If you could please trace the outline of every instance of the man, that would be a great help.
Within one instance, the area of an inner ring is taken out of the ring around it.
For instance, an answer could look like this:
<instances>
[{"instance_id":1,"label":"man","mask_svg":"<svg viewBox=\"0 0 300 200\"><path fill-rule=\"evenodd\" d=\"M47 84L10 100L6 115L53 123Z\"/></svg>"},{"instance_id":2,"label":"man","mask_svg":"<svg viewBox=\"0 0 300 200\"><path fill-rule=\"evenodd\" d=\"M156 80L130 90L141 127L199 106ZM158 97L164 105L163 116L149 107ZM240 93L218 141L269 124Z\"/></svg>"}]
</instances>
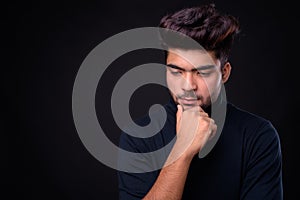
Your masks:
<instances>
[{"instance_id":1,"label":"man","mask_svg":"<svg viewBox=\"0 0 300 200\"><path fill-rule=\"evenodd\" d=\"M168 49L166 56L166 80L171 96L171 100L165 107L167 114L167 119L166 123L159 133L150 138L136 138L124 133L120 137L120 147L130 152L150 152L161 148L168 144L176 136L175 141L162 168L154 171L142 173L118 172L119 182L120 199L160 199L165 200L172 199L224 199L228 200L237 199L283 199L282 182L282 167L280 141L276 130L268 120L243 110L225 101L222 95L222 85L228 80L231 70L231 66L228 59L232 43L239 32L239 23L233 16L220 14L212 4L197 7L187 8L166 16L161 19L160 27L180 32L196 41L206 50L190 48L179 42L172 43L163 38L163 43ZM226 116L223 127L220 119L212 118L213 106L226 105ZM204 158L197 157L214 138L218 139L212 150ZM136 121L141 125L148 124L150 120L146 117Z\"/></svg>"}]
</instances>

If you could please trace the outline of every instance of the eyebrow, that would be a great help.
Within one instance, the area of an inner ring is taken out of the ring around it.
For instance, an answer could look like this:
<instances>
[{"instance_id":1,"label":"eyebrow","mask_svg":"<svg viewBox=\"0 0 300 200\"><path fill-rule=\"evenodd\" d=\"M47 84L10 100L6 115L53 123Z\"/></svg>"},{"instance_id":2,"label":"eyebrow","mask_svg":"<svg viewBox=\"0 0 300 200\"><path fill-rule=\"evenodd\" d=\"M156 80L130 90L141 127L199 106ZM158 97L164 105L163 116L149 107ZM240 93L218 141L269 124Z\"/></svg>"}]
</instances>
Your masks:
<instances>
[{"instance_id":1,"label":"eyebrow","mask_svg":"<svg viewBox=\"0 0 300 200\"><path fill-rule=\"evenodd\" d=\"M191 70L187 70L183 68L173 64L167 64L167 68L168 67L175 69L181 70L184 71L188 71L186 72L190 71L192 72L200 70L204 70L211 69L215 67L215 65L205 65L194 68Z\"/></svg>"}]
</instances>

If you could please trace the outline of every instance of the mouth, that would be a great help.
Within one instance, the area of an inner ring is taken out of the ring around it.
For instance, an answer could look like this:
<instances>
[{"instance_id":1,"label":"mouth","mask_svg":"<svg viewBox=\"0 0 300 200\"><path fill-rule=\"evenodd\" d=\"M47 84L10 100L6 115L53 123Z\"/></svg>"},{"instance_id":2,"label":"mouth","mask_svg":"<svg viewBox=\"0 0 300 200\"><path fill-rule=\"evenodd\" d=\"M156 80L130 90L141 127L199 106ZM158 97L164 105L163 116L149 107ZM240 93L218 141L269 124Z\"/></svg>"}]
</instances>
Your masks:
<instances>
[{"instance_id":1,"label":"mouth","mask_svg":"<svg viewBox=\"0 0 300 200\"><path fill-rule=\"evenodd\" d=\"M194 106L198 104L198 100L200 99L194 98L179 98L178 100L180 103L181 104L188 106Z\"/></svg>"}]
</instances>

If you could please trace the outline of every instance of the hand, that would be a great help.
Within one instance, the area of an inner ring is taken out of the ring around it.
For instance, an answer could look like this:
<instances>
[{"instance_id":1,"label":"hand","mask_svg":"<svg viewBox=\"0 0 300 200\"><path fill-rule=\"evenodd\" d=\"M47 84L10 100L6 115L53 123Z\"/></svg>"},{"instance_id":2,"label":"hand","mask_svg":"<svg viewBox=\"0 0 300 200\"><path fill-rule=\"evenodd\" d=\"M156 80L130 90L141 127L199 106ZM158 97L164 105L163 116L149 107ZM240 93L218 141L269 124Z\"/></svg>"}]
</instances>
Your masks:
<instances>
[{"instance_id":1,"label":"hand","mask_svg":"<svg viewBox=\"0 0 300 200\"><path fill-rule=\"evenodd\" d=\"M196 106L189 109L183 110L183 108L180 104L176 107L178 108L176 116L176 122L177 120L176 127L177 136L176 145L173 147L180 148L175 151L192 157L196 154L198 154L200 150L204 147L208 140L214 137L217 130L217 126L214 121L214 120L210 118L208 114L204 112L204 111L200 106Z\"/></svg>"}]
</instances>

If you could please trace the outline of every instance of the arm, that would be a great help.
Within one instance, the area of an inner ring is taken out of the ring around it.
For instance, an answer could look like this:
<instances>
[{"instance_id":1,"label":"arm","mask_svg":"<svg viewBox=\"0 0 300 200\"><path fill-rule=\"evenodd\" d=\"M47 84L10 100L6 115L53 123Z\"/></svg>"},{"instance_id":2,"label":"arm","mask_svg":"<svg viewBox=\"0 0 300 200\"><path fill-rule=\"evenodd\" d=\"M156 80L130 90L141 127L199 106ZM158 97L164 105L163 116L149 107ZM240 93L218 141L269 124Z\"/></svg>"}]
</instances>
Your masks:
<instances>
[{"instance_id":1,"label":"arm","mask_svg":"<svg viewBox=\"0 0 300 200\"><path fill-rule=\"evenodd\" d=\"M274 127L269 123L262 126L257 132L253 138L247 140L245 148L245 158L244 169L245 169L242 188L241 193L241 199L248 200L248 199L281 200L283 199L282 178L282 158L280 146L280 141L277 133Z\"/></svg>"},{"instance_id":2,"label":"arm","mask_svg":"<svg viewBox=\"0 0 300 200\"><path fill-rule=\"evenodd\" d=\"M181 199L189 167L191 160L191 159L187 157L182 156L174 162L167 166L162 169L155 183L151 189L145 197L144 200L155 199L174 200Z\"/></svg>"},{"instance_id":3,"label":"arm","mask_svg":"<svg viewBox=\"0 0 300 200\"><path fill-rule=\"evenodd\" d=\"M196 107L184 112L182 111L182 107L178 106L177 117L177 139L171 152L166 162L165 166L160 172L159 176L150 190L144 198L144 200L158 199L169 200L174 200L181 199L186 179L191 161L195 155L199 152L206 143L209 138L216 132L216 126L213 120L208 117L207 113L204 112L200 107Z\"/></svg>"}]
</instances>

